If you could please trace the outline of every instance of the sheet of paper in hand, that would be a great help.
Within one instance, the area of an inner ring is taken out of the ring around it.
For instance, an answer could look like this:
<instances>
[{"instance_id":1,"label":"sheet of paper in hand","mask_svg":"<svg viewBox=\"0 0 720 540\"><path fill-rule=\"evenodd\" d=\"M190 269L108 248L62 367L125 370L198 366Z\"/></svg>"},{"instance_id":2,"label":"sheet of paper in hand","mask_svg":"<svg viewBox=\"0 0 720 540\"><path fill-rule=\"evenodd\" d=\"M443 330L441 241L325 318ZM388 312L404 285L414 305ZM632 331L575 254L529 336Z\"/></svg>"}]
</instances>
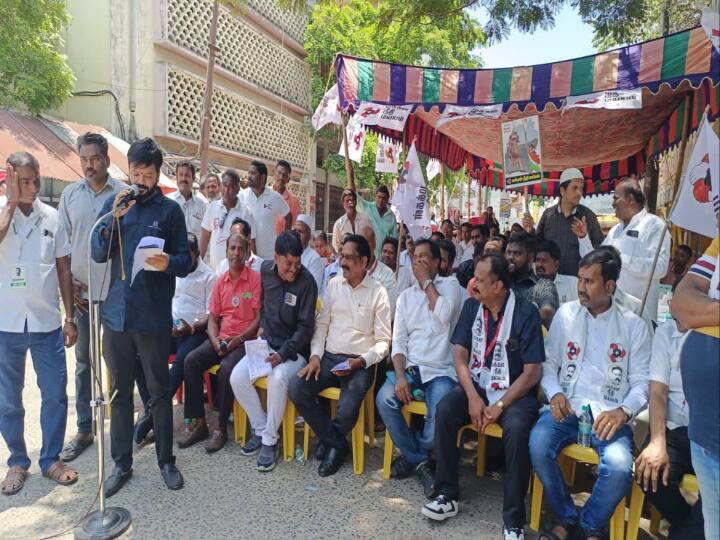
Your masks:
<instances>
[{"instance_id":1,"label":"sheet of paper in hand","mask_svg":"<svg viewBox=\"0 0 720 540\"><path fill-rule=\"evenodd\" d=\"M350 368L349 359L338 364L332 368L331 369L332 372L337 372L350 371L351 367Z\"/></svg>"},{"instance_id":2,"label":"sheet of paper in hand","mask_svg":"<svg viewBox=\"0 0 720 540\"><path fill-rule=\"evenodd\" d=\"M254 340L245 342L245 351L248 363L249 377L252 382L259 378L268 375L272 370L272 365L265 361L270 354L267 341L261 338Z\"/></svg>"},{"instance_id":3,"label":"sheet of paper in hand","mask_svg":"<svg viewBox=\"0 0 720 540\"><path fill-rule=\"evenodd\" d=\"M131 284L140 270L151 271L158 271L146 262L148 257L162 253L163 251L165 241L164 239L152 236L142 237L135 250L132 269Z\"/></svg>"}]
</instances>

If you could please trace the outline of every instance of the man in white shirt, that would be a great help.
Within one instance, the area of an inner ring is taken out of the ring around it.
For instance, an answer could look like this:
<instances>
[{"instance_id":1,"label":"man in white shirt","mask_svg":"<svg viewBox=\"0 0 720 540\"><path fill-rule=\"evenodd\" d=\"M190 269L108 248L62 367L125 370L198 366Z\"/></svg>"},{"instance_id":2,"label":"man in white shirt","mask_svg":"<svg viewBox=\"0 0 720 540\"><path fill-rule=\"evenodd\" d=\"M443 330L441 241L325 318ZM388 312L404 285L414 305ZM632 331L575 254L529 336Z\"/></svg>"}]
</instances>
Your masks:
<instances>
[{"instance_id":1,"label":"man in white shirt","mask_svg":"<svg viewBox=\"0 0 720 540\"><path fill-rule=\"evenodd\" d=\"M303 249L301 260L302 265L309 270L315 280L319 291L322 286L325 267L322 260L315 250L311 247L310 242L314 226L314 219L310 216L306 214L299 214L295 223L292 229L299 235Z\"/></svg>"},{"instance_id":2,"label":"man in white shirt","mask_svg":"<svg viewBox=\"0 0 720 540\"><path fill-rule=\"evenodd\" d=\"M25 379L26 353L30 350L42 399L40 419L42 442L39 457L39 465L43 475L62 485L68 485L77 481L78 473L60 459L66 427L68 401L66 392L67 374L64 348L73 346L78 336L74 318L73 288L69 254L71 250L66 231L55 209L39 201L40 181L39 163L34 156L26 152L15 152L7 158L8 202L0 211L0 302L3 307L0 313L0 432L9 450L8 469L5 479L0 485L0 491L6 495L16 494L22 489L31 463L24 440L24 412L22 395ZM65 322L62 326L57 290L60 289L66 314Z\"/></svg>"},{"instance_id":3,"label":"man in white shirt","mask_svg":"<svg viewBox=\"0 0 720 540\"><path fill-rule=\"evenodd\" d=\"M199 196L193 195L192 189L195 175L195 166L190 160L184 160L177 164L175 177L178 190L170 194L169 198L177 202L180 206L185 217L186 229L199 237L201 233L204 214L206 210L207 203L201 200Z\"/></svg>"},{"instance_id":4,"label":"man in white shirt","mask_svg":"<svg viewBox=\"0 0 720 540\"><path fill-rule=\"evenodd\" d=\"M243 201L238 195L240 188L240 178L238 172L232 169L228 169L222 174L221 199L211 202L204 215L200 237L200 252L202 258L207 260L208 265L216 271L222 260L226 258L226 246L230 228L235 218L242 218L250 224L253 230L253 239L255 238L255 223L249 210ZM255 252L253 240L251 240L251 250ZM206 254L210 257L206 259Z\"/></svg>"},{"instance_id":5,"label":"man in white shirt","mask_svg":"<svg viewBox=\"0 0 720 540\"><path fill-rule=\"evenodd\" d=\"M391 320L394 319L395 310L397 299L397 290L395 273L386 265L375 257L376 236L373 227L366 226L361 232L362 236L368 241L371 249L371 258L367 272L369 276L380 284L386 289L390 303L391 313Z\"/></svg>"},{"instance_id":6,"label":"man in white shirt","mask_svg":"<svg viewBox=\"0 0 720 540\"><path fill-rule=\"evenodd\" d=\"M573 301L578 300L577 284L578 280L576 276L564 275L558 273L562 255L559 247L553 240L546 240L537 245L535 259L535 271L537 276L548 280L554 283L559 297L560 305Z\"/></svg>"},{"instance_id":7,"label":"man in white shirt","mask_svg":"<svg viewBox=\"0 0 720 540\"><path fill-rule=\"evenodd\" d=\"M366 394L373 383L375 372L374 365L382 361L388 353L391 339L391 324L389 300L386 289L367 275L371 251L367 239L358 235L349 235L343 242L341 264L343 275L330 281L321 311L317 318L311 348L309 362L289 384L290 397L305 420L317 435L319 444L314 453L321 461L318 473L323 477L333 475L340 467L351 448L345 437L354 427ZM339 386L341 390L336 416L333 421L320 405L316 394L331 386Z\"/></svg>"},{"instance_id":8,"label":"man in white shirt","mask_svg":"<svg viewBox=\"0 0 720 540\"><path fill-rule=\"evenodd\" d=\"M644 489L649 500L671 524L669 538L703 538L703 521L700 499L693 505L688 504L678 488L684 474L695 474L691 459L690 440L688 436L688 407L683 389L680 368L680 354L687 332L673 319L662 323L656 331L653 341L650 365L650 433L643 446L643 450L635 461L635 479Z\"/></svg>"},{"instance_id":9,"label":"man in white shirt","mask_svg":"<svg viewBox=\"0 0 720 540\"><path fill-rule=\"evenodd\" d=\"M354 190L346 189L342 192L341 199L345 214L336 220L333 226L333 231L332 244L335 251L338 255L341 251L345 236L349 234L360 234L365 226L372 226L372 223L368 215L357 211L357 196Z\"/></svg>"},{"instance_id":10,"label":"man in white shirt","mask_svg":"<svg viewBox=\"0 0 720 540\"><path fill-rule=\"evenodd\" d=\"M78 335L75 351L75 404L77 416L77 434L64 446L61 457L66 463L73 460L93 443L91 401L92 395L90 359L90 331L88 291L88 249L91 229L95 223L106 200L128 186L124 183L109 176L108 169L110 163L107 140L102 135L95 133L86 133L78 137L77 146L81 168L86 177L66 187L62 192L58 208L59 217L65 228L71 244L71 269L73 276L75 311ZM110 282L110 265L91 262L94 300L104 301Z\"/></svg>"},{"instance_id":11,"label":"man in white shirt","mask_svg":"<svg viewBox=\"0 0 720 540\"><path fill-rule=\"evenodd\" d=\"M550 400L550 408L542 413L530 436L530 451L533 467L542 482L549 504L560 521L549 530L559 538L566 538L581 526L586 538L604 538L602 532L620 500L625 496L632 480L633 436L629 421L646 406L648 393L648 373L651 350L651 337L647 326L641 318L613 302L613 293L621 270L610 250L598 249L579 260L578 300L561 305L553 320L546 345L546 361L543 369L542 388ZM564 483L556 458L564 447L578 440L578 416L587 405L594 420L589 444L598 452L600 473L592 492L579 515ZM617 371L622 369L622 377L617 377Z\"/></svg>"},{"instance_id":12,"label":"man in white shirt","mask_svg":"<svg viewBox=\"0 0 720 540\"><path fill-rule=\"evenodd\" d=\"M470 239L472 229L473 225L469 222L465 222L460 226L458 240L456 247L457 252L455 262L455 268L462 262L473 257L474 248Z\"/></svg>"},{"instance_id":13,"label":"man in white shirt","mask_svg":"<svg viewBox=\"0 0 720 540\"><path fill-rule=\"evenodd\" d=\"M415 470L427 497L431 494L434 476L429 460L435 437L435 410L438 403L457 383L450 337L460 312L461 300L461 289L448 278L440 277L439 272L441 258L439 245L424 238L416 243L415 250L415 262L413 268L415 283L401 294L396 307L392 345L394 373L389 372L387 379L376 396L377 409L394 443L402 453L392 463L391 476L398 478L408 477ZM424 429L420 432L411 431L402 414L402 407L413 399L425 401L427 406Z\"/></svg>"},{"instance_id":14,"label":"man in white shirt","mask_svg":"<svg viewBox=\"0 0 720 540\"><path fill-rule=\"evenodd\" d=\"M252 233L252 229L249 223L244 219L235 217L230 228L230 234L239 234L244 237L249 241ZM250 250L246 255L245 266L250 269L259 273L262 263L265 261ZM219 277L229 271L229 262L226 256L221 262L216 270L216 275Z\"/></svg>"},{"instance_id":15,"label":"man in white shirt","mask_svg":"<svg viewBox=\"0 0 720 540\"><path fill-rule=\"evenodd\" d=\"M219 176L215 173L208 173L205 178L200 184L198 196L208 204L220 198L221 190L221 181Z\"/></svg>"},{"instance_id":16,"label":"man in white shirt","mask_svg":"<svg viewBox=\"0 0 720 540\"><path fill-rule=\"evenodd\" d=\"M264 259L270 259L274 258L275 241L277 237L275 225L278 218L285 217L285 229L289 229L292 222L292 216L288 205L281 194L266 186L267 180L267 167L263 162L253 161L249 167L248 176L248 188L243 191L242 197L249 210L254 222L252 225L256 235L255 240L255 252Z\"/></svg>"},{"instance_id":17,"label":"man in white shirt","mask_svg":"<svg viewBox=\"0 0 720 540\"><path fill-rule=\"evenodd\" d=\"M642 300L656 254L659 248L660 252L652 279L643 315L648 320L657 321L660 281L665 275L669 266L671 238L669 234L665 234L662 245L658 246L666 224L663 220L645 209L646 198L637 180L626 178L617 184L613 196L613 206L619 222L610 230L602 245L612 245L620 251L622 259L622 269L617 285L622 291Z\"/></svg>"}]
</instances>

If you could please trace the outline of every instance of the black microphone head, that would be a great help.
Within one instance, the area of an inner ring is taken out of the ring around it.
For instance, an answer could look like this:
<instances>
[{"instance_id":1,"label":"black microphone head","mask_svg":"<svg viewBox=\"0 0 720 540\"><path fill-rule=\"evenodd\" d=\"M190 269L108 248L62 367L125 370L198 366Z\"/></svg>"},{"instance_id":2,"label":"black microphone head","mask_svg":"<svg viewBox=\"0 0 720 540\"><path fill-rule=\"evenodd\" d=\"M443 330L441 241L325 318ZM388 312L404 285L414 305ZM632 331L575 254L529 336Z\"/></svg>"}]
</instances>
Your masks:
<instances>
[{"instance_id":1,"label":"black microphone head","mask_svg":"<svg viewBox=\"0 0 720 540\"><path fill-rule=\"evenodd\" d=\"M140 194L140 189L139 185L135 184L134 184L130 186L130 196L133 198L137 198Z\"/></svg>"}]
</instances>

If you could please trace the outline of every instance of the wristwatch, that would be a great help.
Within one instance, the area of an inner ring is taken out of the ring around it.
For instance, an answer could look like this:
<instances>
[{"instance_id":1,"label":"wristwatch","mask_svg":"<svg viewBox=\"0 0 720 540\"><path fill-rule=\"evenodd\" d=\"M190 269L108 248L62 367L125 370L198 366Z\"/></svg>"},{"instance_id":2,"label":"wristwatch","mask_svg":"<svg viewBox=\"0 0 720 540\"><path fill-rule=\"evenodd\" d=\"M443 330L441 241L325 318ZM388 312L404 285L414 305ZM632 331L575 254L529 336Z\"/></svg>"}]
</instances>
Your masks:
<instances>
[{"instance_id":1,"label":"wristwatch","mask_svg":"<svg viewBox=\"0 0 720 540\"><path fill-rule=\"evenodd\" d=\"M422 284L422 290L425 291L432 283L432 279L426 279Z\"/></svg>"},{"instance_id":2,"label":"wristwatch","mask_svg":"<svg viewBox=\"0 0 720 540\"><path fill-rule=\"evenodd\" d=\"M498 400L497 402L496 400L495 406L499 408L502 411L504 408L504 403L502 400Z\"/></svg>"},{"instance_id":3,"label":"wristwatch","mask_svg":"<svg viewBox=\"0 0 720 540\"><path fill-rule=\"evenodd\" d=\"M366 369L367 367L367 363L365 359L364 358L360 358L360 362L361 362L362 369Z\"/></svg>"},{"instance_id":4,"label":"wristwatch","mask_svg":"<svg viewBox=\"0 0 720 540\"><path fill-rule=\"evenodd\" d=\"M623 405L620 406L621 410L626 414L627 417L626 422L627 424L632 418L633 417L632 412L627 406Z\"/></svg>"},{"instance_id":5,"label":"wristwatch","mask_svg":"<svg viewBox=\"0 0 720 540\"><path fill-rule=\"evenodd\" d=\"M65 319L65 323L77 324L76 323L75 318L67 317Z\"/></svg>"}]
</instances>

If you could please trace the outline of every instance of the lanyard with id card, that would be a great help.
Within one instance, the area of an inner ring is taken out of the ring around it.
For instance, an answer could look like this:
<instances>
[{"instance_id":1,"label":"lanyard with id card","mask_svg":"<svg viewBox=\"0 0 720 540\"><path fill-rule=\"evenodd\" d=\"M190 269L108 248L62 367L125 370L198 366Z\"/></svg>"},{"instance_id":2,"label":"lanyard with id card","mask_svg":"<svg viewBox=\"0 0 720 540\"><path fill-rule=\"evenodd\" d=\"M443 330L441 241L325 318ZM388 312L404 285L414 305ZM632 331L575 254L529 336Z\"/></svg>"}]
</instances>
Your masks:
<instances>
[{"instance_id":1,"label":"lanyard with id card","mask_svg":"<svg viewBox=\"0 0 720 540\"><path fill-rule=\"evenodd\" d=\"M14 222L12 224L13 233L19 240L19 244L18 263L11 266L10 287L12 289L27 289L27 279L26 266L22 262L23 249L24 241L29 240L35 230L41 222L43 218L42 214L35 221L24 239L21 239Z\"/></svg>"}]
</instances>

